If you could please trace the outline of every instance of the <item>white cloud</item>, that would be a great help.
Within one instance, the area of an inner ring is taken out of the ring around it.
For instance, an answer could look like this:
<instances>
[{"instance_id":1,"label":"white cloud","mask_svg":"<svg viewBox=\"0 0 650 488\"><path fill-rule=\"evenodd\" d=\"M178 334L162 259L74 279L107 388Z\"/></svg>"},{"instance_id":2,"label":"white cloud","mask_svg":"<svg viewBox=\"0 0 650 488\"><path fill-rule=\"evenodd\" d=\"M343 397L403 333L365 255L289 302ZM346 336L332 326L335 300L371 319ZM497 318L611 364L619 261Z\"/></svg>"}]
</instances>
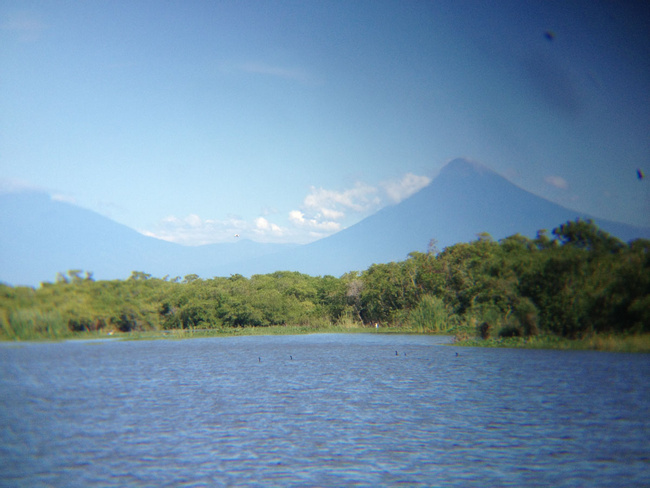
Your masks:
<instances>
[{"instance_id":1,"label":"white cloud","mask_svg":"<svg viewBox=\"0 0 650 488\"><path fill-rule=\"evenodd\" d=\"M261 235L270 234L278 237L284 235L284 229L276 224L269 222L265 217L259 217L255 219L256 234Z\"/></svg>"},{"instance_id":2,"label":"white cloud","mask_svg":"<svg viewBox=\"0 0 650 488\"><path fill-rule=\"evenodd\" d=\"M297 226L328 233L335 232L341 229L341 223L330 220L324 220L315 217L309 218L305 218L305 214L298 210L289 211L289 219L293 224Z\"/></svg>"},{"instance_id":3,"label":"white cloud","mask_svg":"<svg viewBox=\"0 0 650 488\"><path fill-rule=\"evenodd\" d=\"M344 212L339 211L331 209L323 208L321 211L324 218L326 218L332 220L336 220L341 219L345 216Z\"/></svg>"},{"instance_id":4,"label":"white cloud","mask_svg":"<svg viewBox=\"0 0 650 488\"><path fill-rule=\"evenodd\" d=\"M568 189L568 183L564 178L557 176L548 176L546 177L545 177L544 181L550 185L556 187L556 188L565 190Z\"/></svg>"},{"instance_id":5,"label":"white cloud","mask_svg":"<svg viewBox=\"0 0 650 488\"><path fill-rule=\"evenodd\" d=\"M231 217L223 220L211 219L201 219L197 214L191 214L183 218L180 218L172 215L165 218L157 224L154 230L140 230L141 233L148 236L181 244L194 246L222 242L234 241L238 235L244 238L253 238L261 242L276 241L286 233L284 228L261 217L255 219L252 223L237 217Z\"/></svg>"},{"instance_id":6,"label":"white cloud","mask_svg":"<svg viewBox=\"0 0 650 488\"><path fill-rule=\"evenodd\" d=\"M328 233L333 233L341 230L341 223L332 221L323 221L319 222L314 219L310 220L311 227L316 229Z\"/></svg>"},{"instance_id":7,"label":"white cloud","mask_svg":"<svg viewBox=\"0 0 650 488\"><path fill-rule=\"evenodd\" d=\"M339 219L344 217L343 210L351 210L357 212L362 212L370 209L380 204L380 199L377 195L377 188L358 182L354 187L340 192L319 188L311 187L310 194L304 199L304 206L322 214L329 212L329 215L337 214Z\"/></svg>"},{"instance_id":8,"label":"white cloud","mask_svg":"<svg viewBox=\"0 0 650 488\"><path fill-rule=\"evenodd\" d=\"M185 218L185 222L190 226L194 228L198 228L203 227L204 223L198 215L194 214L190 214ZM205 224L209 224L210 221L206 221Z\"/></svg>"},{"instance_id":9,"label":"white cloud","mask_svg":"<svg viewBox=\"0 0 650 488\"><path fill-rule=\"evenodd\" d=\"M350 213L358 215L367 213L378 208L381 203L377 188L358 182L354 187L341 191L329 190L322 188L311 187L310 192L303 201L302 210L293 210L289 212L289 220L294 226L308 230L312 238L320 238L338 231L343 227L342 221L348 217Z\"/></svg>"},{"instance_id":10,"label":"white cloud","mask_svg":"<svg viewBox=\"0 0 650 488\"><path fill-rule=\"evenodd\" d=\"M295 224L300 225L304 225L306 221L306 220L303 213L298 210L294 210L289 212L289 220Z\"/></svg>"},{"instance_id":11,"label":"white cloud","mask_svg":"<svg viewBox=\"0 0 650 488\"><path fill-rule=\"evenodd\" d=\"M338 231L348 225L352 224L378 210L387 204L399 202L410 196L430 183L430 178L408 173L398 180L385 182L378 187L359 182L352 187L341 191L331 190L320 187L311 187L309 193L304 199L300 209L290 211L288 216L289 220L295 227L308 230L313 238L320 238Z\"/></svg>"},{"instance_id":12,"label":"white cloud","mask_svg":"<svg viewBox=\"0 0 650 488\"><path fill-rule=\"evenodd\" d=\"M360 182L347 189L333 190L312 186L299 208L290 211L284 215L285 220L284 225L272 221L281 217L276 216L271 220L270 211L263 211L260 216L250 221L235 216L223 220L213 219L202 219L196 214L190 214L182 218L171 215L160 221L154 229L141 231L143 234L186 245L198 245L221 242L235 241L235 234L261 242L309 242L332 234L366 217L386 205L401 201L430 183L429 177L408 173L397 180L382 183L376 187Z\"/></svg>"},{"instance_id":13,"label":"white cloud","mask_svg":"<svg viewBox=\"0 0 650 488\"><path fill-rule=\"evenodd\" d=\"M181 220L174 216L167 216L169 217L165 217L162 221L164 223L168 223L175 224L181 222Z\"/></svg>"},{"instance_id":14,"label":"white cloud","mask_svg":"<svg viewBox=\"0 0 650 488\"><path fill-rule=\"evenodd\" d=\"M255 221L256 228L262 230L266 230L270 229L270 224L267 219L266 219L262 217L258 217Z\"/></svg>"},{"instance_id":15,"label":"white cloud","mask_svg":"<svg viewBox=\"0 0 650 488\"><path fill-rule=\"evenodd\" d=\"M394 203L398 203L412 195L428 185L431 181L431 178L424 176L419 176L412 173L407 173L402 179L384 183L383 186L388 196Z\"/></svg>"}]
</instances>

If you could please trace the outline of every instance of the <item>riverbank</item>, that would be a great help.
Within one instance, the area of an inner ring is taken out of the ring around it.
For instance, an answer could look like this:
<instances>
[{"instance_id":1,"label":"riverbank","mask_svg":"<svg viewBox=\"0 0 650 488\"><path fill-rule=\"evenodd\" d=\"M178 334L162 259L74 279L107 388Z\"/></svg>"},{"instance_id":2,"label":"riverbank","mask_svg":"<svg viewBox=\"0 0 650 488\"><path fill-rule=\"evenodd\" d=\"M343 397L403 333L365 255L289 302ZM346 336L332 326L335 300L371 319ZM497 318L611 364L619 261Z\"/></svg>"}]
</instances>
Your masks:
<instances>
[{"instance_id":1,"label":"riverbank","mask_svg":"<svg viewBox=\"0 0 650 488\"><path fill-rule=\"evenodd\" d=\"M119 333L118 337L128 340L182 339L212 337L262 336L267 335L297 335L319 333L373 333L377 329L365 327L339 326L316 327L310 326L268 326L264 327L242 327L211 329L180 329L149 331L135 331L124 333ZM395 332L404 333L408 333L402 330L390 329L382 329L383 333Z\"/></svg>"},{"instance_id":2,"label":"riverbank","mask_svg":"<svg viewBox=\"0 0 650 488\"><path fill-rule=\"evenodd\" d=\"M98 339L135 340L182 339L217 337L255 336L274 335L298 335L320 333L354 333L411 334L422 334L422 332L403 327L382 327L378 328L349 323L335 325L318 326L308 325L283 325L259 327L228 327L199 329L195 328L183 329L144 330L125 332L103 330L99 331L62 332L53 330L36 332L32 330L27 333L10 335L6 334L0 334L0 341L10 342L31 341L91 340Z\"/></svg>"},{"instance_id":3,"label":"riverbank","mask_svg":"<svg viewBox=\"0 0 650 488\"><path fill-rule=\"evenodd\" d=\"M620 336L610 335L594 335L579 339L572 340L555 336L545 335L525 338L519 337L493 339L467 338L455 340L454 345L464 347L490 347L513 348L569 350L587 350L632 353L650 353L650 334Z\"/></svg>"},{"instance_id":4,"label":"riverbank","mask_svg":"<svg viewBox=\"0 0 650 488\"><path fill-rule=\"evenodd\" d=\"M338 333L361 334L376 333L387 334L442 335L452 335L458 331L436 332L428 332L405 327L365 327L354 324L345 324L314 327L310 325L253 327L219 328L211 329L181 329L120 332L107 333L103 331L91 332L78 332L61 335L50 336L46 334L18 338L0 337L0 341L46 341L103 339L110 338L118 340L176 340L198 338L277 335L298 335L320 333ZM471 335L465 330L456 334L452 345L459 347L474 347L579 350L587 350L632 353L650 353L650 334L618 336L612 335L593 335L585 338L572 340L555 336L545 335L524 338L520 337L488 339L484 340Z\"/></svg>"}]
</instances>

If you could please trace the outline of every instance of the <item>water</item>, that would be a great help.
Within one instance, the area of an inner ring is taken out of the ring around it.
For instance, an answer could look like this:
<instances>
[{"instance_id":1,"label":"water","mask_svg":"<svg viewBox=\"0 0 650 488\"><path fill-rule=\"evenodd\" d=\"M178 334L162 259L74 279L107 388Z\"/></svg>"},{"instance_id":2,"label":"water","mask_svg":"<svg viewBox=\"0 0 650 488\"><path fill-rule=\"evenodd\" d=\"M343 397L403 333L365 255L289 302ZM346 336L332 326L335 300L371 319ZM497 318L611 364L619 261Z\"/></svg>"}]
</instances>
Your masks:
<instances>
[{"instance_id":1,"label":"water","mask_svg":"<svg viewBox=\"0 0 650 488\"><path fill-rule=\"evenodd\" d=\"M0 344L0 485L16 487L125 486L280 486L284 487L399 486L650 486L650 356L588 352L462 348L440 345L446 338L420 336L319 334L304 336L239 337L170 341L75 341L51 344Z\"/></svg>"}]
</instances>

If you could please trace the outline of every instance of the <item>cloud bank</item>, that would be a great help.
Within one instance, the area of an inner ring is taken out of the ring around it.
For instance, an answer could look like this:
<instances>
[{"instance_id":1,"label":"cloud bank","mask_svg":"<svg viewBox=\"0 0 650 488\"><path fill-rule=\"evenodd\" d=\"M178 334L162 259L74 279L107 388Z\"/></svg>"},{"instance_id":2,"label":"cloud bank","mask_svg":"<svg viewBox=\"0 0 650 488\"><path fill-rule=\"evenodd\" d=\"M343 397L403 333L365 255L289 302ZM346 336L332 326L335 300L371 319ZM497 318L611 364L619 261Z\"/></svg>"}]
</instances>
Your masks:
<instances>
[{"instance_id":1,"label":"cloud bank","mask_svg":"<svg viewBox=\"0 0 650 488\"><path fill-rule=\"evenodd\" d=\"M249 220L234 216L224 219L204 219L194 213L183 217L169 216L158 223L154 230L140 230L145 235L181 244L194 246L222 242L232 242L240 237L262 242L281 242L306 243L335 233L361 220L385 206L397 203L412 195L430 183L429 177L408 173L397 180L383 182L376 186L357 181L352 187L339 190L334 190L312 186L300 205L287 213L285 217L275 213L273 222L268 212Z\"/></svg>"},{"instance_id":2,"label":"cloud bank","mask_svg":"<svg viewBox=\"0 0 650 488\"><path fill-rule=\"evenodd\" d=\"M232 240L235 235L249 230L255 225L233 216L222 220L204 219L194 213L184 217L168 216L157 224L154 230L140 230L141 234L176 243L195 246Z\"/></svg>"}]
</instances>

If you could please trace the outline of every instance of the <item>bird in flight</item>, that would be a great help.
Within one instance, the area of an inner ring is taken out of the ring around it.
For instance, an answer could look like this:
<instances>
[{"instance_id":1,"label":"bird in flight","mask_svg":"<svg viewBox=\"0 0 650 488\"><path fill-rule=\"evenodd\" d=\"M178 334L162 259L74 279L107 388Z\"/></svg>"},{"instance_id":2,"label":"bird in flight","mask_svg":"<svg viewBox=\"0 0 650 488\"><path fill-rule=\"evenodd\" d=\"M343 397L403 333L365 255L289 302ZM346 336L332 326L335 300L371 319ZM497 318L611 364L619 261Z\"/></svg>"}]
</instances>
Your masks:
<instances>
[{"instance_id":1,"label":"bird in flight","mask_svg":"<svg viewBox=\"0 0 650 488\"><path fill-rule=\"evenodd\" d=\"M637 169L637 176L639 180L643 180L644 178L644 174L642 170L641 169Z\"/></svg>"}]
</instances>

